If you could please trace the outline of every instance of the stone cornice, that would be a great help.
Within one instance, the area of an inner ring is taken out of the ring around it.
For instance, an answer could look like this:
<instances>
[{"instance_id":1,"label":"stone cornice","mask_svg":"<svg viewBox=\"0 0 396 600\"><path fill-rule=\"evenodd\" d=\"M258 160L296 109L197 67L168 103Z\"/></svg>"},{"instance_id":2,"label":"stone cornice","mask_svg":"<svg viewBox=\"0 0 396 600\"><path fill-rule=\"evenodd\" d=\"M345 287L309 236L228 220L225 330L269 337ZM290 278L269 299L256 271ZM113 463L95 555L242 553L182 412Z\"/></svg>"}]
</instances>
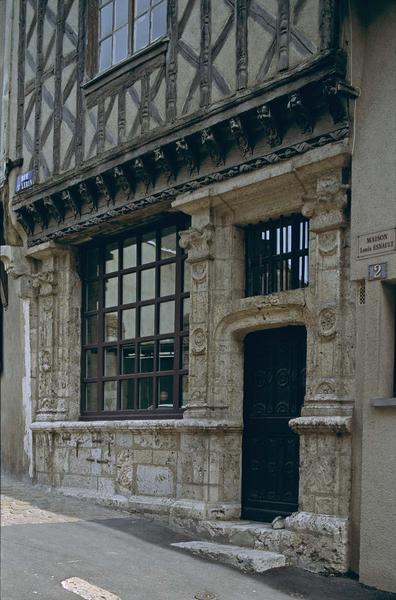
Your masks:
<instances>
[{"instance_id":1,"label":"stone cornice","mask_svg":"<svg viewBox=\"0 0 396 600\"><path fill-rule=\"evenodd\" d=\"M242 424L238 422L206 419L155 419L151 420L122 420L100 421L37 421L31 424L31 428L34 432L57 431L61 432L70 431L94 431L98 430L109 431L121 431L125 430L138 432L143 431L155 432L174 431L192 432L199 431L240 432L243 428Z\"/></svg>"},{"instance_id":2,"label":"stone cornice","mask_svg":"<svg viewBox=\"0 0 396 600\"><path fill-rule=\"evenodd\" d=\"M301 417L293 419L289 421L289 427L294 431L300 434L304 434L308 433L312 434L317 433L322 433L326 434L330 433L339 434L350 434L352 426L352 417L336 416L308 416L306 417Z\"/></svg>"}]
</instances>

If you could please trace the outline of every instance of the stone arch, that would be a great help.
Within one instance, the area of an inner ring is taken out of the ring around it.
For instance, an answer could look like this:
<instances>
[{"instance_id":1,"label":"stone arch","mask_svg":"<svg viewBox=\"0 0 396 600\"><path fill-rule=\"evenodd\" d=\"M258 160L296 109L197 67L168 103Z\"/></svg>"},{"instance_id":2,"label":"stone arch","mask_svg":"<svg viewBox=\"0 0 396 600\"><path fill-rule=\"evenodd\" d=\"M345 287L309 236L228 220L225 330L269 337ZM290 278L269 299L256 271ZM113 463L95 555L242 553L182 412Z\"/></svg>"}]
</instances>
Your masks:
<instances>
[{"instance_id":1,"label":"stone arch","mask_svg":"<svg viewBox=\"0 0 396 600\"><path fill-rule=\"evenodd\" d=\"M243 409L244 337L254 331L298 325L306 326L307 332L307 339L312 338L314 323L313 325L310 312L306 307L303 291L298 290L299 301L288 302L286 296L284 302L278 297L269 296L260 298L245 299L242 306L237 310L225 316L218 324L214 333L211 366L211 392L213 405L223 407L225 417L242 421Z\"/></svg>"}]
</instances>

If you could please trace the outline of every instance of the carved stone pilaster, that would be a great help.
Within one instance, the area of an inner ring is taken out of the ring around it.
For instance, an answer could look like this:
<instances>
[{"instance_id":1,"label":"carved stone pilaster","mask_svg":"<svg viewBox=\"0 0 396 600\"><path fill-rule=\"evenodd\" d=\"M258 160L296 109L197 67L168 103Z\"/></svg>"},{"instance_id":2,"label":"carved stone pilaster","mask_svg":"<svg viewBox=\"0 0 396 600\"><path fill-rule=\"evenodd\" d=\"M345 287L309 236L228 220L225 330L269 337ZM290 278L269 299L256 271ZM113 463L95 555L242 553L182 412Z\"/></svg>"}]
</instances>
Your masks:
<instances>
[{"instance_id":1,"label":"carved stone pilaster","mask_svg":"<svg viewBox=\"0 0 396 600\"><path fill-rule=\"evenodd\" d=\"M191 272L192 276L191 289L190 333L191 345L189 372L189 378L190 396L187 405L186 415L188 418L195 417L205 417L212 413L207 403L208 391L208 341L210 333L211 279L211 265L214 259L212 249L215 230L214 225L210 222L199 228L193 227L180 234L180 245L188 251L188 261L191 265Z\"/></svg>"},{"instance_id":2,"label":"carved stone pilaster","mask_svg":"<svg viewBox=\"0 0 396 600\"><path fill-rule=\"evenodd\" d=\"M303 411L303 415L320 415L334 416L351 414L354 395L354 346L352 338L354 329L354 313L349 280L349 252L347 218L345 212L347 204L347 187L341 183L338 173L318 181L315 194L306 199L303 209L303 214L310 219L310 279L312 291L312 312L315 316L308 331L308 347L310 368L307 378L307 392Z\"/></svg>"},{"instance_id":3,"label":"carved stone pilaster","mask_svg":"<svg viewBox=\"0 0 396 600\"><path fill-rule=\"evenodd\" d=\"M75 268L73 250L51 243L42 245L29 251L28 256L38 262L39 271L32 276L32 287L35 293L35 323L32 327L32 348L36 349L33 362L36 372L37 391L34 406L36 420L65 420L78 417L79 395L79 361L78 350L80 343L80 318L79 313L80 291L79 281Z\"/></svg>"}]
</instances>

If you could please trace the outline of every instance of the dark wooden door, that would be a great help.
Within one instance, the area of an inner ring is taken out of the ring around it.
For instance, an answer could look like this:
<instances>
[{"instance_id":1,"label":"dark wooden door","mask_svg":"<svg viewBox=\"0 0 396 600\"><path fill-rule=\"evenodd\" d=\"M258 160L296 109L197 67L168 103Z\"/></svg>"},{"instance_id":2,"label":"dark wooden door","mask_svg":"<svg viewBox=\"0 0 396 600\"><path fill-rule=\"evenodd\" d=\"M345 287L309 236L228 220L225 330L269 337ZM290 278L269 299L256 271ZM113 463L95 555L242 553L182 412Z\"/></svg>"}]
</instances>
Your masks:
<instances>
[{"instance_id":1,"label":"dark wooden door","mask_svg":"<svg viewBox=\"0 0 396 600\"><path fill-rule=\"evenodd\" d=\"M250 333L245 340L245 384L242 482L242 518L263 521L270 521L278 515L285 516L298 509L299 460L299 438L288 426L289 420L300 415L305 392L306 328L297 326Z\"/></svg>"}]
</instances>

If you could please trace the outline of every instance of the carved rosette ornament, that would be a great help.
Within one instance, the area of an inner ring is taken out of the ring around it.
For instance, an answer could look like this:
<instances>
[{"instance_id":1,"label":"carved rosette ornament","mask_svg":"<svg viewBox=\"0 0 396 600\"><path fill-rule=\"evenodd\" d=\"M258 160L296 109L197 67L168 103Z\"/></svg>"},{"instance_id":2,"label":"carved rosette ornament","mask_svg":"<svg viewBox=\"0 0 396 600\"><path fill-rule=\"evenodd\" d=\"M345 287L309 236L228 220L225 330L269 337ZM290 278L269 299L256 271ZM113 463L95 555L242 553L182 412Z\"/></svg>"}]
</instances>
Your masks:
<instances>
[{"instance_id":1,"label":"carved rosette ornament","mask_svg":"<svg viewBox=\"0 0 396 600\"><path fill-rule=\"evenodd\" d=\"M320 311L319 316L319 334L323 337L328 338L332 338L336 334L337 326L337 318L336 311L331 307L326 307Z\"/></svg>"}]
</instances>

